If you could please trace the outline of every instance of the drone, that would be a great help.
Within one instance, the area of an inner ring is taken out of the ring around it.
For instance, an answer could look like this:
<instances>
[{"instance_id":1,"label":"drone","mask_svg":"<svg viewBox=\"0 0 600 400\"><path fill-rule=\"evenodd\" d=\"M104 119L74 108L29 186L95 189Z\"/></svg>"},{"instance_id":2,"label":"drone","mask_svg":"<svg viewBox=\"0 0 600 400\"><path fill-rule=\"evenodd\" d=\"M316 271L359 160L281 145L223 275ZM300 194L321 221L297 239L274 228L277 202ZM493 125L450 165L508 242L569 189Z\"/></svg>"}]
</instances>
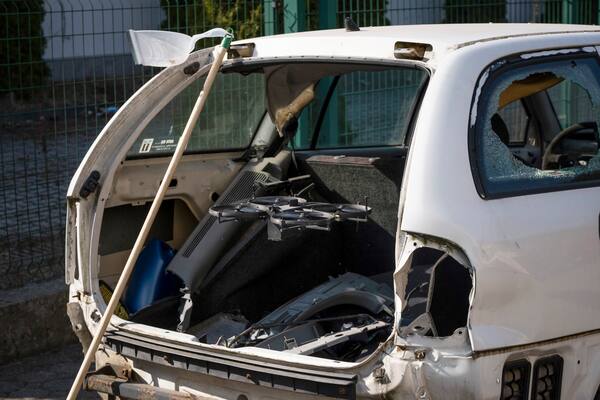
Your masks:
<instances>
[{"instance_id":1,"label":"drone","mask_svg":"<svg viewBox=\"0 0 600 400\"><path fill-rule=\"evenodd\" d=\"M303 198L294 196L262 196L252 198L248 200L225 205L215 205L209 209L209 213L217 219L219 223L235 221L249 221L266 220L268 225L268 240L282 240L283 231L308 229L330 231L332 223L345 221L366 222L372 209L366 204L345 204L321 202L310 202Z\"/></svg>"}]
</instances>

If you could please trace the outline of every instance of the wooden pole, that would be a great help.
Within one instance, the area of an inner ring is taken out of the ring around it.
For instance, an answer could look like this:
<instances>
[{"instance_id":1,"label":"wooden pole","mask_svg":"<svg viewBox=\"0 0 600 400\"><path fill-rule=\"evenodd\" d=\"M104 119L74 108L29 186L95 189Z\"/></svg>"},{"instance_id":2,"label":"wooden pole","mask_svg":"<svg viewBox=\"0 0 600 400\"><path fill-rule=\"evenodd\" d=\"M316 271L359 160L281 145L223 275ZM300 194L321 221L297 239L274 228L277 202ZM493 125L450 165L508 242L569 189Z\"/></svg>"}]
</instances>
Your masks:
<instances>
[{"instance_id":1,"label":"wooden pole","mask_svg":"<svg viewBox=\"0 0 600 400\"><path fill-rule=\"evenodd\" d=\"M67 397L68 400L75 400L82 386L83 382L117 305L126 287L136 262L146 240L177 166L187 146L188 142L214 82L232 38L231 36L226 36L220 45L215 48L216 55L205 82L178 143L155 197L123 270L109 302L107 308L100 321L98 328L88 349Z\"/></svg>"}]
</instances>

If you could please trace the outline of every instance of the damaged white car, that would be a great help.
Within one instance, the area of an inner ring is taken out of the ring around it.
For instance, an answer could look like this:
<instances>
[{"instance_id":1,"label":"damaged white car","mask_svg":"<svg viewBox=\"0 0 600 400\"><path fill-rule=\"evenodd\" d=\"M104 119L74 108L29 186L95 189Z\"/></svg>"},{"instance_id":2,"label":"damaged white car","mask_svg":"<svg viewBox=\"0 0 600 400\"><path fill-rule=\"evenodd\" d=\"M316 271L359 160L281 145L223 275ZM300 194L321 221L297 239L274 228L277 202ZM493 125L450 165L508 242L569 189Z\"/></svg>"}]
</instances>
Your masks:
<instances>
[{"instance_id":1,"label":"damaged white car","mask_svg":"<svg viewBox=\"0 0 600 400\"><path fill-rule=\"evenodd\" d=\"M135 399L308 399L318 396L342 399L600 399L600 137L600 28L592 26L515 24L356 27L233 41L183 158L176 171L117 312L96 356L96 371L87 375L84 387L111 396ZM212 61L211 48L192 53L182 64L166 68L129 99L98 136L72 180L68 194L66 277L71 293L67 311L84 348L97 328Z\"/></svg>"}]
</instances>

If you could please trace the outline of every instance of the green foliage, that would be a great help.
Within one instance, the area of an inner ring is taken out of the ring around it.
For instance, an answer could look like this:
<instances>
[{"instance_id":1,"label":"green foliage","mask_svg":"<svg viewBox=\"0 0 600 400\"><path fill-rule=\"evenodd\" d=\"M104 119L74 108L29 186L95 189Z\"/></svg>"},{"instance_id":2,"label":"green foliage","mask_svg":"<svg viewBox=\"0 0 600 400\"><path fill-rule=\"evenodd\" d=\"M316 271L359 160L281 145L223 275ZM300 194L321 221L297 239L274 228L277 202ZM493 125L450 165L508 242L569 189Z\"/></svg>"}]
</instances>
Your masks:
<instances>
[{"instance_id":1,"label":"green foliage","mask_svg":"<svg viewBox=\"0 0 600 400\"><path fill-rule=\"evenodd\" d=\"M42 0L22 0L24 1L3 2L0 17L0 26L6 32L0 40L0 93L12 92L18 98L29 98L33 96L37 88L42 87L50 71L42 58L46 43L42 29L42 23L45 13Z\"/></svg>"},{"instance_id":2,"label":"green foliage","mask_svg":"<svg viewBox=\"0 0 600 400\"><path fill-rule=\"evenodd\" d=\"M446 15L444 23L476 23L499 22L506 22L506 0L446 0L445 9Z\"/></svg>"},{"instance_id":3,"label":"green foliage","mask_svg":"<svg viewBox=\"0 0 600 400\"><path fill-rule=\"evenodd\" d=\"M262 13L262 0L230 0L226 1L204 0L187 0L179 1L161 0L161 5L166 12L167 18L162 24L162 29L181 32L189 35L193 35L215 27L233 28L236 39L242 39L261 35L263 18Z\"/></svg>"}]
</instances>

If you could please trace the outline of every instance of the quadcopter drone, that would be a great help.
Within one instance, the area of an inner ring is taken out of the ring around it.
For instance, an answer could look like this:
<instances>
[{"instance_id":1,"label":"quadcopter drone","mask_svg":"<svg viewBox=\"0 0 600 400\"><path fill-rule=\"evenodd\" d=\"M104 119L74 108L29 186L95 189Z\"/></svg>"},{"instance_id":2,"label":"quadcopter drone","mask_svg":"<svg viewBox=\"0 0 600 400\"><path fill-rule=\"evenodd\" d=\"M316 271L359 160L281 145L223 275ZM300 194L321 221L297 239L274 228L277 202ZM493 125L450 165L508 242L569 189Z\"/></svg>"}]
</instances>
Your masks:
<instances>
[{"instance_id":1,"label":"quadcopter drone","mask_svg":"<svg viewBox=\"0 0 600 400\"><path fill-rule=\"evenodd\" d=\"M247 221L266 220L268 225L268 235L270 240L281 240L281 232L293 229L297 230L310 229L329 231L332 223L346 221L365 222L372 209L366 205L356 204L340 204L321 202L309 202L304 198L293 196L260 196L245 201L224 205L217 205L210 208L209 212L221 223L233 221Z\"/></svg>"}]
</instances>

